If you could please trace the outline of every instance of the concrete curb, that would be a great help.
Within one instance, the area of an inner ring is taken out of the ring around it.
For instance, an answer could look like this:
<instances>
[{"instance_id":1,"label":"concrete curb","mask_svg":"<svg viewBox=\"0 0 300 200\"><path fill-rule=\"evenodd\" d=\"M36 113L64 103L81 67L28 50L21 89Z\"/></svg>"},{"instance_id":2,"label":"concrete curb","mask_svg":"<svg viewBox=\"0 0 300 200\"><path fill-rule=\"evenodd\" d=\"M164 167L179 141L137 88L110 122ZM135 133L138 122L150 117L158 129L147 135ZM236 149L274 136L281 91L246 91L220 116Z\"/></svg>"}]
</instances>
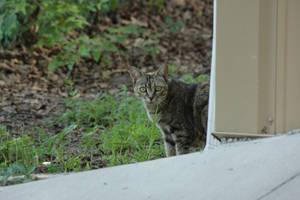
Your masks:
<instances>
[{"instance_id":1,"label":"concrete curb","mask_svg":"<svg viewBox=\"0 0 300 200\"><path fill-rule=\"evenodd\" d=\"M117 200L150 199L165 200L169 199L176 200L190 200L198 199L209 200L214 199L227 200L275 200L280 199L287 200L299 199L300 193L299 187L300 183L300 134L294 134L246 142L234 143L220 146L220 147L200 153L196 153L180 156L134 164L90 171L23 184L4 187L0 188L0 199L11 200L65 200L70 199L91 200L98 199Z\"/></svg>"}]
</instances>

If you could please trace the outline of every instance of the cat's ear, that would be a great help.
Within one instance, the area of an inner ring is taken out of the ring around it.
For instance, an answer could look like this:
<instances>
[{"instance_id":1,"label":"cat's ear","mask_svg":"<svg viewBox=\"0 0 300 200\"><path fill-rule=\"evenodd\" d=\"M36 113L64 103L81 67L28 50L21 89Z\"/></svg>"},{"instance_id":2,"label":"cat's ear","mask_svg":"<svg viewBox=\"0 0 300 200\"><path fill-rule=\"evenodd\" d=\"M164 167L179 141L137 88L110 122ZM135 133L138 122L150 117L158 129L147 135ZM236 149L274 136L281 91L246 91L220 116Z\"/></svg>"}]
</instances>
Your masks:
<instances>
[{"instance_id":1,"label":"cat's ear","mask_svg":"<svg viewBox=\"0 0 300 200\"><path fill-rule=\"evenodd\" d=\"M135 67L131 66L129 69L129 73L133 81L133 83L135 83L138 77L141 76L141 72Z\"/></svg>"},{"instance_id":2,"label":"cat's ear","mask_svg":"<svg viewBox=\"0 0 300 200\"><path fill-rule=\"evenodd\" d=\"M157 74L158 75L163 76L166 81L168 80L168 66L164 66L166 65L162 66L158 69Z\"/></svg>"}]
</instances>

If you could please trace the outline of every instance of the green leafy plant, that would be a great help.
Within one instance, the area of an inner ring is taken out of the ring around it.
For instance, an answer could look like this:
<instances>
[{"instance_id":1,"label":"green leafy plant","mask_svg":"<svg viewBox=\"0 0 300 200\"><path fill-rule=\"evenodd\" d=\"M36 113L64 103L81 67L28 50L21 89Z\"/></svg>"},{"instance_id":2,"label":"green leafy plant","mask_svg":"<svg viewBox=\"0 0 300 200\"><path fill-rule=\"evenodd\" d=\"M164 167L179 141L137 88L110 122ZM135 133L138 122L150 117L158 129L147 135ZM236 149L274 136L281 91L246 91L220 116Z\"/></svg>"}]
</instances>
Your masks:
<instances>
[{"instance_id":1,"label":"green leafy plant","mask_svg":"<svg viewBox=\"0 0 300 200\"><path fill-rule=\"evenodd\" d=\"M37 20L33 23L38 25L39 29L38 33L39 39L37 46L42 46L51 47L55 45L63 46L68 40L67 35L71 33L73 30L82 28L88 24L85 18L81 15L79 6L73 2L64 1L56 0L51 1L47 0L48 1L41 1L40 6L40 13L38 16Z\"/></svg>"},{"instance_id":2,"label":"green leafy plant","mask_svg":"<svg viewBox=\"0 0 300 200\"><path fill-rule=\"evenodd\" d=\"M112 28L108 29L109 34L105 34L97 36L93 38L88 37L88 36L83 34L74 40L68 41L62 46L61 52L54 56L48 67L50 71L54 70L58 67L67 66L69 70L72 70L74 65L79 63L83 58L91 59L95 61L95 62L99 62L103 53L117 53L121 54L125 52L121 50L120 51L119 47L128 37L132 36L138 36L144 33L146 31L143 29L139 29L137 25L131 24L133 25L116 28ZM102 59L103 62L109 64L109 60Z\"/></svg>"},{"instance_id":3,"label":"green leafy plant","mask_svg":"<svg viewBox=\"0 0 300 200\"><path fill-rule=\"evenodd\" d=\"M165 0L149 0L149 5L155 7L160 11L164 9L165 6L164 5Z\"/></svg>"},{"instance_id":4,"label":"green leafy plant","mask_svg":"<svg viewBox=\"0 0 300 200\"><path fill-rule=\"evenodd\" d=\"M28 24L28 20L30 17L32 13L36 8L36 4L33 3L33 1L27 0L4 0L0 1L0 46L2 46L6 47L10 45L14 46L21 37L23 32L24 32L30 28L31 27L26 24Z\"/></svg>"},{"instance_id":5,"label":"green leafy plant","mask_svg":"<svg viewBox=\"0 0 300 200\"><path fill-rule=\"evenodd\" d=\"M194 76L188 75L183 75L181 78L184 82L189 83L199 83L203 82L208 81L210 77L208 77L210 76L205 74L203 75L199 75L198 77L194 78L192 77Z\"/></svg>"},{"instance_id":6,"label":"green leafy plant","mask_svg":"<svg viewBox=\"0 0 300 200\"><path fill-rule=\"evenodd\" d=\"M185 24L181 21L174 21L172 18L168 17L167 17L165 21L165 24L163 25L163 29L166 29L170 31L170 33L175 34L176 34L183 28L185 28Z\"/></svg>"},{"instance_id":7,"label":"green leafy plant","mask_svg":"<svg viewBox=\"0 0 300 200\"><path fill-rule=\"evenodd\" d=\"M178 66L174 65L168 65L168 68L170 76L173 77L174 75L178 70Z\"/></svg>"},{"instance_id":8,"label":"green leafy plant","mask_svg":"<svg viewBox=\"0 0 300 200\"><path fill-rule=\"evenodd\" d=\"M159 49L154 45L145 45L143 48L143 54L146 55L151 55L152 59L155 60L159 52Z\"/></svg>"}]
</instances>

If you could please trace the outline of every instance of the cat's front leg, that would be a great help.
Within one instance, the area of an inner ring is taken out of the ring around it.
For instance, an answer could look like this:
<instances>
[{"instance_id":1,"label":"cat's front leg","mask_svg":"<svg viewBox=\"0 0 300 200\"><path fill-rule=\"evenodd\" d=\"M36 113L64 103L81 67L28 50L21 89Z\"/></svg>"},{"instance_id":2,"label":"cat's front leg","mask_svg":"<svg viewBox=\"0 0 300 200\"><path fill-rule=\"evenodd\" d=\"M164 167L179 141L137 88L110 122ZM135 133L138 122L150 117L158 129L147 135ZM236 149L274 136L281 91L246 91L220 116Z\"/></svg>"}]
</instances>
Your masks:
<instances>
[{"instance_id":1,"label":"cat's front leg","mask_svg":"<svg viewBox=\"0 0 300 200\"><path fill-rule=\"evenodd\" d=\"M189 149L190 145L188 141L188 138L184 135L187 135L183 132L179 131L180 132L174 132L176 133L172 134L173 139L175 142L175 147L176 155L180 155L189 153Z\"/></svg>"},{"instance_id":2,"label":"cat's front leg","mask_svg":"<svg viewBox=\"0 0 300 200\"><path fill-rule=\"evenodd\" d=\"M164 134L164 143L166 156L168 157L176 155L175 143L170 135L168 135Z\"/></svg>"},{"instance_id":3,"label":"cat's front leg","mask_svg":"<svg viewBox=\"0 0 300 200\"><path fill-rule=\"evenodd\" d=\"M168 157L176 155L175 142L170 132L170 127L163 123L159 124L157 124L159 129L160 129L162 134L164 143L165 151L166 156Z\"/></svg>"}]
</instances>

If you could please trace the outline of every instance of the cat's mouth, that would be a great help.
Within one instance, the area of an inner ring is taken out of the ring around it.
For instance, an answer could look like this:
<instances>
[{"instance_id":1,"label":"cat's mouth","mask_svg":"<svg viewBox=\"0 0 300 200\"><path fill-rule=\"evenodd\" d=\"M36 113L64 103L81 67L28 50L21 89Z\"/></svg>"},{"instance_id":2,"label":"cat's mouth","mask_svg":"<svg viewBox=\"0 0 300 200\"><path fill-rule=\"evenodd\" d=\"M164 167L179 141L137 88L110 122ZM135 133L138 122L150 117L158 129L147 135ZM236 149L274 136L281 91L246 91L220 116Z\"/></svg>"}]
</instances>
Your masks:
<instances>
[{"instance_id":1,"label":"cat's mouth","mask_svg":"<svg viewBox=\"0 0 300 200\"><path fill-rule=\"evenodd\" d=\"M153 99L147 99L146 102L152 104L150 103L155 103L157 102Z\"/></svg>"},{"instance_id":2,"label":"cat's mouth","mask_svg":"<svg viewBox=\"0 0 300 200\"><path fill-rule=\"evenodd\" d=\"M154 98L150 99L152 98L146 98L148 99L144 99L144 102L148 104L159 104L164 100L159 98Z\"/></svg>"}]
</instances>

